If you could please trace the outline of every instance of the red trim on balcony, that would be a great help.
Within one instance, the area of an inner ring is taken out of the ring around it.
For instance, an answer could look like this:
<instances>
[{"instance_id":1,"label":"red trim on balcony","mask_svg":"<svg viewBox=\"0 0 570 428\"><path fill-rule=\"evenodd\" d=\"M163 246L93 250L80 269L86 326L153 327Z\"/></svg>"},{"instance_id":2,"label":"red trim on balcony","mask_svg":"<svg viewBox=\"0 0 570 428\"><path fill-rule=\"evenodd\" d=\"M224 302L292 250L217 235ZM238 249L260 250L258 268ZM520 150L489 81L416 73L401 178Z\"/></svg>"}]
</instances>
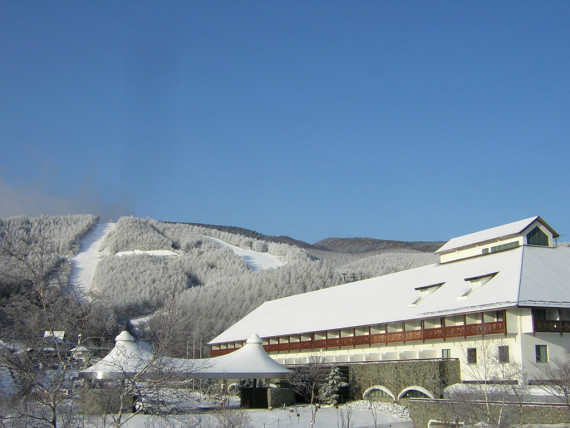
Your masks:
<instances>
[{"instance_id":1,"label":"red trim on balcony","mask_svg":"<svg viewBox=\"0 0 570 428\"><path fill-rule=\"evenodd\" d=\"M263 345L267 353L287 352L314 349L325 349L349 347L360 345L367 345L397 343L411 341L443 340L450 338L480 336L495 334L506 334L506 320L494 322L440 327L396 332L389 332L339 338L321 339L277 344ZM570 332L570 321L535 321L535 331ZM224 349L211 350L211 357L228 354L238 348ZM310 337L314 338L314 332Z\"/></svg>"}]
</instances>

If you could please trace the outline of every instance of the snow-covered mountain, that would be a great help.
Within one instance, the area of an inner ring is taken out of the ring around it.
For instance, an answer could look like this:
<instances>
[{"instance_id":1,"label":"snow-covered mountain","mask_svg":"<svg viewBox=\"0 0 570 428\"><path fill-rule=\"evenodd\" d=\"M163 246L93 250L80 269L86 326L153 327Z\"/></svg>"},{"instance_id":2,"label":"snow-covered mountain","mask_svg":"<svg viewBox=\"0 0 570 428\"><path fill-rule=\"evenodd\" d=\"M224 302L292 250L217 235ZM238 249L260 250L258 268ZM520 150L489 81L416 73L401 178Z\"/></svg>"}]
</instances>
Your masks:
<instances>
[{"instance_id":1,"label":"snow-covered mountain","mask_svg":"<svg viewBox=\"0 0 570 428\"><path fill-rule=\"evenodd\" d=\"M265 301L314 290L435 262L433 254L399 244L381 245L378 240L366 241L359 240L336 242L338 249L349 244L350 252L330 251L323 245L318 248L305 243L300 246L288 244L300 242L286 237L275 238L238 228L163 222L152 219L125 217L114 223L96 223L96 216L24 218L0 220L0 230L18 236L27 234L30 242L40 242L41 237L50 239L56 252L53 258L53 268L61 270L75 288L87 292L98 292L97 302L106 304L121 320L148 316L163 305L166 298L175 297L177 303L184 308L185 316L196 320L196 327L192 333L204 343ZM0 286L9 293L17 293L18 287L8 282L14 277L5 270L11 268L9 263L0 263ZM360 241L366 244L365 252L354 251Z\"/></svg>"}]
</instances>

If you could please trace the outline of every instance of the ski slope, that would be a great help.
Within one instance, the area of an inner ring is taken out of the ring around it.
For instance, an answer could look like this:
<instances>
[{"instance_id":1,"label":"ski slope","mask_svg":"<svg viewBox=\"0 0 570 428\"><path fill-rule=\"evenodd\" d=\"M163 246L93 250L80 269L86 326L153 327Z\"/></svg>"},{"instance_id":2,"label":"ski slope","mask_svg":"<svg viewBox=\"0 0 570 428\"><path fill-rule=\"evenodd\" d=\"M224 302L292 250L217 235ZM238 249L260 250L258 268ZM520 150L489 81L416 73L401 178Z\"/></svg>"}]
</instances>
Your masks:
<instances>
[{"instance_id":1,"label":"ski slope","mask_svg":"<svg viewBox=\"0 0 570 428\"><path fill-rule=\"evenodd\" d=\"M86 292L90 290L97 263L103 256L99 249L102 242L107 234L111 232L115 227L116 223L97 223L88 233L81 242L82 248L81 252L72 258L71 282L76 289Z\"/></svg>"},{"instance_id":2,"label":"ski slope","mask_svg":"<svg viewBox=\"0 0 570 428\"><path fill-rule=\"evenodd\" d=\"M82 239L82 251L71 259L72 268L71 277L71 282L75 288L84 292L90 291L96 267L98 262L104 255L100 250L101 243L104 239L115 227L116 223L97 223L89 233ZM207 237L222 247L228 247L238 256L242 258L250 269L254 271L277 268L284 264L279 258L267 253L262 253L251 250L243 249L225 242L217 238ZM116 256L126 256L134 254L146 254L156 256L180 256L180 253L169 250L155 250L149 251L135 250L133 251L126 251L117 253Z\"/></svg>"},{"instance_id":3,"label":"ski slope","mask_svg":"<svg viewBox=\"0 0 570 428\"><path fill-rule=\"evenodd\" d=\"M208 238L222 247L228 247L238 256L243 259L250 269L254 271L270 269L276 268L282 266L284 263L275 256L268 253L262 253L251 250L243 249L225 242L216 238L209 237Z\"/></svg>"}]
</instances>

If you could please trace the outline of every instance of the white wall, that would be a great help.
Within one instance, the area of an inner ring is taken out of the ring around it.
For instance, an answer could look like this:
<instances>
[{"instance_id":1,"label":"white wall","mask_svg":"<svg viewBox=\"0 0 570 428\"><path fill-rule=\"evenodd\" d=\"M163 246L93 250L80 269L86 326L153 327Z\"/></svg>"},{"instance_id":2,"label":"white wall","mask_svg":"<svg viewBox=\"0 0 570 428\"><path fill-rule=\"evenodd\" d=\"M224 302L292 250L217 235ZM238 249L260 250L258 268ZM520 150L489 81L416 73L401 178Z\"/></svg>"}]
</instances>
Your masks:
<instances>
[{"instance_id":1,"label":"white wall","mask_svg":"<svg viewBox=\"0 0 570 428\"><path fill-rule=\"evenodd\" d=\"M518 242L521 247L523 244L523 236L518 236L512 237L504 239L499 239L481 244L478 244L474 246L443 254L440 255L440 263L445 263L461 259L473 257L478 256L482 256L482 251L486 248L490 250L491 247L508 243L513 242Z\"/></svg>"}]
</instances>

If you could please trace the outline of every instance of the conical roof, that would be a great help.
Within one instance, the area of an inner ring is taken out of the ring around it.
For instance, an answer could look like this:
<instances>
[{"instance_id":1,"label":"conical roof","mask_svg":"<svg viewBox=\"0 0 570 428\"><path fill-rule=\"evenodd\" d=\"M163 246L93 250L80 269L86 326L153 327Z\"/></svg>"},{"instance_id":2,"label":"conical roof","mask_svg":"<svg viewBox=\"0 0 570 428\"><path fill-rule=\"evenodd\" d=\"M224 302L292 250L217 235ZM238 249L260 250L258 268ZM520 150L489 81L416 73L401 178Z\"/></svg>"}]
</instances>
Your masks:
<instances>
[{"instance_id":1,"label":"conical roof","mask_svg":"<svg viewBox=\"0 0 570 428\"><path fill-rule=\"evenodd\" d=\"M292 372L276 362L265 352L261 338L256 333L248 339L243 347L231 353L221 356L208 359L207 363L212 365L206 367L197 374L198 377L211 378L258 379L267 379L287 376Z\"/></svg>"},{"instance_id":2,"label":"conical roof","mask_svg":"<svg viewBox=\"0 0 570 428\"><path fill-rule=\"evenodd\" d=\"M104 358L93 366L81 372L80 377L96 379L114 379L132 376L143 370L147 372L146 376L153 376L153 372L158 372L158 368L165 368L178 377L210 379L267 379L286 376L292 372L277 363L263 350L262 341L257 334L252 335L243 347L238 350L223 356L204 359L186 359L163 357L153 361L153 352L146 344L135 342L133 338L128 332L124 331L116 337L116 344L112 351Z\"/></svg>"},{"instance_id":3,"label":"conical roof","mask_svg":"<svg viewBox=\"0 0 570 428\"><path fill-rule=\"evenodd\" d=\"M84 377L100 379L115 378L122 378L126 376L130 376L142 370L151 360L153 356L152 352L149 346L141 345L135 342L134 338L126 331L122 331L115 339L115 346L108 355L94 365L79 373Z\"/></svg>"}]
</instances>

